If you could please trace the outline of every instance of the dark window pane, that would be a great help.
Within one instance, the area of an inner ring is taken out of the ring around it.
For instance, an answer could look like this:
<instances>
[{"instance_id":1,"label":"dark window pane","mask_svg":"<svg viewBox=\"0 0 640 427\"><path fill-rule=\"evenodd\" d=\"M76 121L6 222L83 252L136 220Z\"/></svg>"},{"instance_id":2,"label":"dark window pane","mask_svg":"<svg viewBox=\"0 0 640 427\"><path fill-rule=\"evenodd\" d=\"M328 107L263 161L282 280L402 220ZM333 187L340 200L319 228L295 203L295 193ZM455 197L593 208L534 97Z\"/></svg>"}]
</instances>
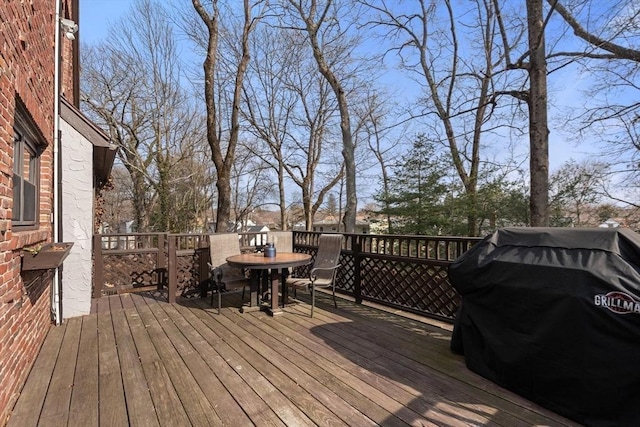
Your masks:
<instances>
[{"instance_id":1,"label":"dark window pane","mask_svg":"<svg viewBox=\"0 0 640 427\"><path fill-rule=\"evenodd\" d=\"M26 145L25 143L24 146L22 161L22 167L21 174L24 180L30 180L31 174L31 165L32 165L31 161L32 157L30 151Z\"/></svg>"},{"instance_id":2,"label":"dark window pane","mask_svg":"<svg viewBox=\"0 0 640 427\"><path fill-rule=\"evenodd\" d=\"M43 147L46 143L36 124L32 121L31 116L22 102L17 99L14 121L13 182L13 202L12 219L15 226L32 226L37 225L39 198L39 186L40 164L39 157L40 151L38 147Z\"/></svg>"},{"instance_id":3,"label":"dark window pane","mask_svg":"<svg viewBox=\"0 0 640 427\"><path fill-rule=\"evenodd\" d=\"M34 222L36 214L36 187L34 184L24 181L24 191L23 195L24 197L23 204L24 212L22 220L26 222Z\"/></svg>"},{"instance_id":4,"label":"dark window pane","mask_svg":"<svg viewBox=\"0 0 640 427\"><path fill-rule=\"evenodd\" d=\"M13 174L13 198L12 221L20 221L21 217L21 196L20 198L21 190L21 184L22 180L21 180L20 176Z\"/></svg>"}]
</instances>

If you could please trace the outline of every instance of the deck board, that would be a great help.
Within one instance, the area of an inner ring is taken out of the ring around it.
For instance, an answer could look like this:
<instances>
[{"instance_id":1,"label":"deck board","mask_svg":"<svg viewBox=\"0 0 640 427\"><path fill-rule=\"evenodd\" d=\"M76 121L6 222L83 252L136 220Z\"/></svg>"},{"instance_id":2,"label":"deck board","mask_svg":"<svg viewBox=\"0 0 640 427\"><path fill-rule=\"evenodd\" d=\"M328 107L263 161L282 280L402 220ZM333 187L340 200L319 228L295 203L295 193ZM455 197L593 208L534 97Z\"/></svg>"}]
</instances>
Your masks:
<instances>
[{"instance_id":1,"label":"deck board","mask_svg":"<svg viewBox=\"0 0 640 427\"><path fill-rule=\"evenodd\" d=\"M535 407L530 402L512 393L507 392L466 369L462 357L450 355L449 346L449 339L435 333L440 339L430 341L432 345L426 346L419 339L427 333L431 333L428 329L412 334L398 334L399 323L378 320L370 321L366 318L363 326L355 326L355 322L322 326L322 332L315 330L335 343L337 339L341 344L361 355L360 361L366 364L368 369L376 371L387 370L404 384L411 384L415 387L422 387L421 396L427 395L429 391L423 387L428 384L436 389L436 395L443 395L445 391L448 395L467 406L474 405L478 408L483 407L489 402L500 406L503 410L492 415L492 419L505 425L517 424L522 422L528 425L545 424L551 420L529 409ZM497 401L493 392L500 390L501 398ZM416 326L408 324L404 326L413 330Z\"/></svg>"},{"instance_id":2,"label":"deck board","mask_svg":"<svg viewBox=\"0 0 640 427\"><path fill-rule=\"evenodd\" d=\"M62 327L52 327L49 331L23 389L19 399L19 403L14 410L11 419L12 424L18 426L27 427L36 426L38 422L41 410L44 403L49 386L56 363L66 328Z\"/></svg>"},{"instance_id":3,"label":"deck board","mask_svg":"<svg viewBox=\"0 0 640 427\"><path fill-rule=\"evenodd\" d=\"M43 405L42 410L38 424L40 426L51 426L55 427L67 424L69 417L70 404L74 383L74 377L77 359L80 337L82 317L72 319L67 323L64 336L58 357L58 361L55 366L49 388L56 391L54 393L48 392Z\"/></svg>"},{"instance_id":4,"label":"deck board","mask_svg":"<svg viewBox=\"0 0 640 427\"><path fill-rule=\"evenodd\" d=\"M314 319L307 303L289 305L280 316L271 317L262 312L239 313L239 300L231 295L225 297L221 316L206 300L192 299L169 304L148 294L127 294L106 297L93 304L96 314L69 320L49 333L9 421L9 426L79 425L86 426L215 426L219 425L294 426L414 426L523 425L573 426L577 425L510 392L467 370L463 358L449 351L450 331L432 324L342 300L336 310L327 296L319 295Z\"/></svg>"},{"instance_id":5,"label":"deck board","mask_svg":"<svg viewBox=\"0 0 640 427\"><path fill-rule=\"evenodd\" d=\"M181 403L178 394L163 362L154 345L152 338L149 334L148 327L142 320L141 315L147 305L138 303L134 309L125 310L126 315L136 347L148 388L161 426L173 426L190 425L185 407ZM131 297L132 301L141 297L132 293Z\"/></svg>"},{"instance_id":6,"label":"deck board","mask_svg":"<svg viewBox=\"0 0 640 427\"><path fill-rule=\"evenodd\" d=\"M216 317L209 317L217 324L213 325L227 345L221 348L221 355L238 371L249 369L262 376L283 394L289 400L296 405L301 412L317 424L330 426L339 425L344 425L340 419L308 393L303 392L300 386L291 376L289 372L285 373L273 363L282 364L283 360L270 360L277 358L278 354L272 354L264 343L257 339L248 336L245 332L224 316ZM248 339L252 344L246 343Z\"/></svg>"},{"instance_id":7,"label":"deck board","mask_svg":"<svg viewBox=\"0 0 640 427\"><path fill-rule=\"evenodd\" d=\"M314 375L315 379L327 387L347 403L368 416L374 422L379 424L381 420L387 420L387 425L407 425L399 419L393 419L394 412L402 409L401 404L388 405L388 396L367 385L349 372L325 354L324 348L316 346L312 342L301 339L294 340L290 338L291 334L285 329L278 327L281 319L277 319L269 324L254 317L247 317L247 321L251 323L250 333L257 335L269 336L271 340L278 343L280 353L291 363L295 364L304 371L305 375ZM340 377L340 381L335 380Z\"/></svg>"},{"instance_id":8,"label":"deck board","mask_svg":"<svg viewBox=\"0 0 640 427\"><path fill-rule=\"evenodd\" d=\"M257 340L256 335L248 326L248 321L242 317L234 320L225 317L218 320L232 333L240 338L246 347L245 352L255 352L256 356L261 356L270 366L258 369L282 389L289 398L298 402L302 411L308 414L313 414L311 418L321 425L376 425L370 419L347 403L315 376L308 375L301 367L305 361L300 357L296 357L283 351L283 347L275 348L273 340L264 335ZM279 320L263 315L264 321L269 322Z\"/></svg>"},{"instance_id":9,"label":"deck board","mask_svg":"<svg viewBox=\"0 0 640 427\"><path fill-rule=\"evenodd\" d=\"M79 343L79 348L83 350L79 352L75 372L69 412L69 419L76 423L87 427L98 426L99 414L99 368L98 345L98 330L97 315L93 314L82 318L81 332Z\"/></svg>"},{"instance_id":10,"label":"deck board","mask_svg":"<svg viewBox=\"0 0 640 427\"><path fill-rule=\"evenodd\" d=\"M128 423L134 426L154 427L160 425L158 421L153 401L146 382L143 370L129 325L124 310L112 311L113 328L115 335L115 341L118 352L118 359L122 374L124 399L126 403Z\"/></svg>"},{"instance_id":11,"label":"deck board","mask_svg":"<svg viewBox=\"0 0 640 427\"><path fill-rule=\"evenodd\" d=\"M280 416L285 413L288 421L300 423L297 425L306 425L304 414L295 415L289 402L274 386L252 369L248 369L238 372L228 364L222 354L233 352L206 324L198 314L202 314L206 321L209 316L197 308L193 312L185 306L178 305L169 309L171 316L177 324L186 334L195 351L202 355L204 361L216 375L222 386L229 390L234 390L233 398L240 405L239 410L243 410L249 417L267 425L286 425L273 410L278 410ZM210 395L212 399L220 400L216 396L221 395L212 387L202 387L211 391ZM274 408L268 404L275 401L283 402ZM224 393L224 397L231 398L230 394ZM204 376L199 379L203 381L209 378Z\"/></svg>"},{"instance_id":12,"label":"deck board","mask_svg":"<svg viewBox=\"0 0 640 427\"><path fill-rule=\"evenodd\" d=\"M337 391L340 396L352 405L367 414L378 424L391 425L404 425L413 423L417 418L424 418L414 409L405 405L415 397L391 380L356 366L342 355L336 357L326 350L326 345L315 341L307 337L295 335L283 325L277 325L275 337L284 348L289 347L294 351L299 352L302 357L300 364L309 375L316 375L320 381L326 384L331 384L331 388ZM446 420L436 417L432 421L438 423L446 422L450 425L455 425L451 419ZM269 333L268 329L263 325L255 325L265 333ZM296 336L295 342L289 337ZM292 353L281 350L286 354Z\"/></svg>"},{"instance_id":13,"label":"deck board","mask_svg":"<svg viewBox=\"0 0 640 427\"><path fill-rule=\"evenodd\" d=\"M98 337L99 349L98 353L99 367L99 419L103 425L107 425L117 427L123 427L128 425L127 407L125 400L124 388L113 326L112 317L108 312L99 312L98 317Z\"/></svg>"},{"instance_id":14,"label":"deck board","mask_svg":"<svg viewBox=\"0 0 640 427\"><path fill-rule=\"evenodd\" d=\"M344 318L332 318L328 325L331 330L344 331L346 336L335 334L327 334L324 329L328 319L307 319L303 317L303 324L300 333L306 334L305 329L310 334L306 339L315 340L316 346L326 347L329 342L331 348L336 349L340 357L336 358L335 363L339 365L346 371L356 376L370 387L374 387L376 395L381 395L393 400L403 408L396 416L401 415L403 420L408 423L420 425L423 419L427 419L437 424L455 425L484 424L489 420L480 414L456 404L454 409L445 412L434 409L446 405L452 405L448 399L442 399L442 395L431 392L428 382L422 382L414 388L405 386L406 381L395 372L386 368L383 364L374 362L381 360L386 355L391 360L398 359L398 355L388 352L382 346L373 346L367 349L366 343L354 338L354 334L346 332L348 327L354 322ZM346 376L342 373L337 373L336 378L342 379ZM385 425L391 420L384 420ZM413 375L418 375L414 370Z\"/></svg>"},{"instance_id":15,"label":"deck board","mask_svg":"<svg viewBox=\"0 0 640 427\"><path fill-rule=\"evenodd\" d=\"M139 306L138 311L147 330L150 338L166 370L170 380L175 388L190 423L195 426L210 426L219 421L215 414L213 407L194 377L207 371L199 371L198 361L193 358L184 360L174 346L182 339L180 331L176 329L169 317L162 310L154 310L159 304L154 304L145 306ZM188 368L189 361L193 371Z\"/></svg>"},{"instance_id":16,"label":"deck board","mask_svg":"<svg viewBox=\"0 0 640 427\"><path fill-rule=\"evenodd\" d=\"M424 370L422 364L415 363L413 359L402 354L401 343L393 340L393 337L385 336L382 327L377 332L378 336L386 337L390 342L388 346L371 343L367 340L353 331L354 326L350 322L318 327L314 326L312 330L322 339L324 344L328 343L351 361L355 361L363 372L380 376L393 384L385 384L384 391L390 393L404 405L425 416L447 417L433 408L447 408L447 412L452 413L462 418L463 422L485 423L489 421L478 411L470 411L466 408L477 404L471 399L464 399L465 405L456 404L458 396L451 394L453 380L449 377L441 378L439 370L430 370L427 375L421 375ZM445 387L438 387L441 382L446 383ZM391 363L395 363L394 369L390 369ZM436 422L445 421L437 418ZM455 422L449 418L448 423Z\"/></svg>"},{"instance_id":17,"label":"deck board","mask_svg":"<svg viewBox=\"0 0 640 427\"><path fill-rule=\"evenodd\" d=\"M546 417L539 417L537 413L528 411L529 402L496 386L466 369L462 357L452 355L449 350L449 340L441 336L426 345L422 342L415 343L416 336L425 336L430 330L415 329L415 325L404 325L414 333L406 334L398 333L399 323L391 324L382 320L365 321L364 326L355 324L360 322L361 318L357 316L354 322L339 324L329 324L312 330L332 343L338 343L360 356L358 360L370 370L377 372L384 372L385 376L391 375L401 383L414 386L423 398L429 395L432 387L436 396L448 396L438 405L447 407L456 402L465 407L474 407L479 414L489 401L503 409L499 412L488 412L492 420L506 426L522 423L526 425L546 424L551 421ZM500 389L501 399L495 399L493 392ZM475 422L475 420L464 417L465 422ZM447 412L451 412L452 408L447 408Z\"/></svg>"}]
</instances>

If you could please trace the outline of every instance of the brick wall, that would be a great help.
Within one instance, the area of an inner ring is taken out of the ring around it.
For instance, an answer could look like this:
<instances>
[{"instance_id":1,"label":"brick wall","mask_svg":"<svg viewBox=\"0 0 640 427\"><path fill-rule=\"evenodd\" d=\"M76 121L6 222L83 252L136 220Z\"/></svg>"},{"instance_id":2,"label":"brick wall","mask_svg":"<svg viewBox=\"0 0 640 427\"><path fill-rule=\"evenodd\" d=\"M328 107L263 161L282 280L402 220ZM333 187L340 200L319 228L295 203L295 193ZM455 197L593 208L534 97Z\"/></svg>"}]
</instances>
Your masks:
<instances>
[{"instance_id":1,"label":"brick wall","mask_svg":"<svg viewBox=\"0 0 640 427\"><path fill-rule=\"evenodd\" d=\"M50 293L53 275L51 271L32 274L21 273L21 252L24 247L51 240L51 221L53 182L52 178L54 113L53 107L55 2L50 0L32 0L27 2L4 1L0 7L0 102L0 425L4 425L16 400L43 341L51 325L50 304ZM40 159L41 165L39 210L39 226L34 230L22 231L12 230L13 123L17 97L22 101L48 145ZM71 90L73 70L71 61L67 60L63 62L65 93ZM63 38L64 57L69 58L72 47L71 42ZM71 18L72 0L63 0L65 16Z\"/></svg>"}]
</instances>

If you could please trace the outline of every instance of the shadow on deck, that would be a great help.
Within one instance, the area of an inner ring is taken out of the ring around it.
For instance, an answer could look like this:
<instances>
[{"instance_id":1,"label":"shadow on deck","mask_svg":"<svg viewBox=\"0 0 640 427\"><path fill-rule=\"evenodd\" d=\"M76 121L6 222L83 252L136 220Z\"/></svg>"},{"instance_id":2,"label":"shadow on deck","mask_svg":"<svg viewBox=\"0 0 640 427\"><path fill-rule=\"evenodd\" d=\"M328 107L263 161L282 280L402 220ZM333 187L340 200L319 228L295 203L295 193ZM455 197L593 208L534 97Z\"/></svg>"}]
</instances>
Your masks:
<instances>
[{"instance_id":1,"label":"shadow on deck","mask_svg":"<svg viewBox=\"0 0 640 427\"><path fill-rule=\"evenodd\" d=\"M111 426L124 425L217 426L222 425L319 426L490 425L559 425L577 425L489 382L466 369L463 358L449 352L450 331L436 326L344 300L334 309L330 299L320 294L315 317L309 318L309 305L304 303L288 306L283 314L272 318L261 312L239 314L239 302L230 295L220 317L204 299L185 300L173 305L144 294L124 294L100 299L96 314L75 318L50 331L10 419L9 426Z\"/></svg>"}]
</instances>

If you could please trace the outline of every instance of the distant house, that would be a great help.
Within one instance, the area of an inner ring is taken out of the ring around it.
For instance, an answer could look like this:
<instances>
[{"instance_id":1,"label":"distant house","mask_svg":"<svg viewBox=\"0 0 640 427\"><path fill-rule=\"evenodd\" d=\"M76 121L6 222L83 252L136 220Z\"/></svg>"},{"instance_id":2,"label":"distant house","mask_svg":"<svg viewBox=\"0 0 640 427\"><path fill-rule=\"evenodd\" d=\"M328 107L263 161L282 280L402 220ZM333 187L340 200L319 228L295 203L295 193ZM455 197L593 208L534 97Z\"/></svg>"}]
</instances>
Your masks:
<instances>
[{"instance_id":1,"label":"distant house","mask_svg":"<svg viewBox=\"0 0 640 427\"><path fill-rule=\"evenodd\" d=\"M251 234L260 235L260 233L266 233L270 230L268 226L264 225L254 225L254 226L247 227L246 232ZM248 245L251 246L259 246L263 244L262 242L262 238L260 237L256 238L255 236L249 240Z\"/></svg>"},{"instance_id":2,"label":"distant house","mask_svg":"<svg viewBox=\"0 0 640 427\"><path fill-rule=\"evenodd\" d=\"M49 329L65 317L87 312L91 283L91 237L94 226L93 204L95 196L108 177L115 152L105 136L79 112L78 41L74 35L78 18L78 0L35 1L5 1L0 8L0 21L3 29L0 33L0 167L0 379L0 425L4 424ZM75 243L61 269L23 270L23 256L28 255L26 248L36 252L48 243L64 241Z\"/></svg>"},{"instance_id":3,"label":"distant house","mask_svg":"<svg viewBox=\"0 0 640 427\"><path fill-rule=\"evenodd\" d=\"M312 230L316 232L336 233L341 232L345 229L344 228L340 220L335 217L330 215L318 221L314 221L312 225ZM356 219L355 233L362 234L368 234L370 231L370 227L369 222L361 219Z\"/></svg>"},{"instance_id":4,"label":"distant house","mask_svg":"<svg viewBox=\"0 0 640 427\"><path fill-rule=\"evenodd\" d=\"M255 225L247 228L246 231L248 233L261 233L270 231L269 227L265 225Z\"/></svg>"},{"instance_id":5,"label":"distant house","mask_svg":"<svg viewBox=\"0 0 640 427\"><path fill-rule=\"evenodd\" d=\"M609 218L597 227L604 228L618 228L622 225L619 222L611 218Z\"/></svg>"},{"instance_id":6,"label":"distant house","mask_svg":"<svg viewBox=\"0 0 640 427\"><path fill-rule=\"evenodd\" d=\"M246 219L244 222L240 222L240 221L235 223L235 230L240 232L247 231L251 228L257 226L257 225L254 221L250 219Z\"/></svg>"}]
</instances>

